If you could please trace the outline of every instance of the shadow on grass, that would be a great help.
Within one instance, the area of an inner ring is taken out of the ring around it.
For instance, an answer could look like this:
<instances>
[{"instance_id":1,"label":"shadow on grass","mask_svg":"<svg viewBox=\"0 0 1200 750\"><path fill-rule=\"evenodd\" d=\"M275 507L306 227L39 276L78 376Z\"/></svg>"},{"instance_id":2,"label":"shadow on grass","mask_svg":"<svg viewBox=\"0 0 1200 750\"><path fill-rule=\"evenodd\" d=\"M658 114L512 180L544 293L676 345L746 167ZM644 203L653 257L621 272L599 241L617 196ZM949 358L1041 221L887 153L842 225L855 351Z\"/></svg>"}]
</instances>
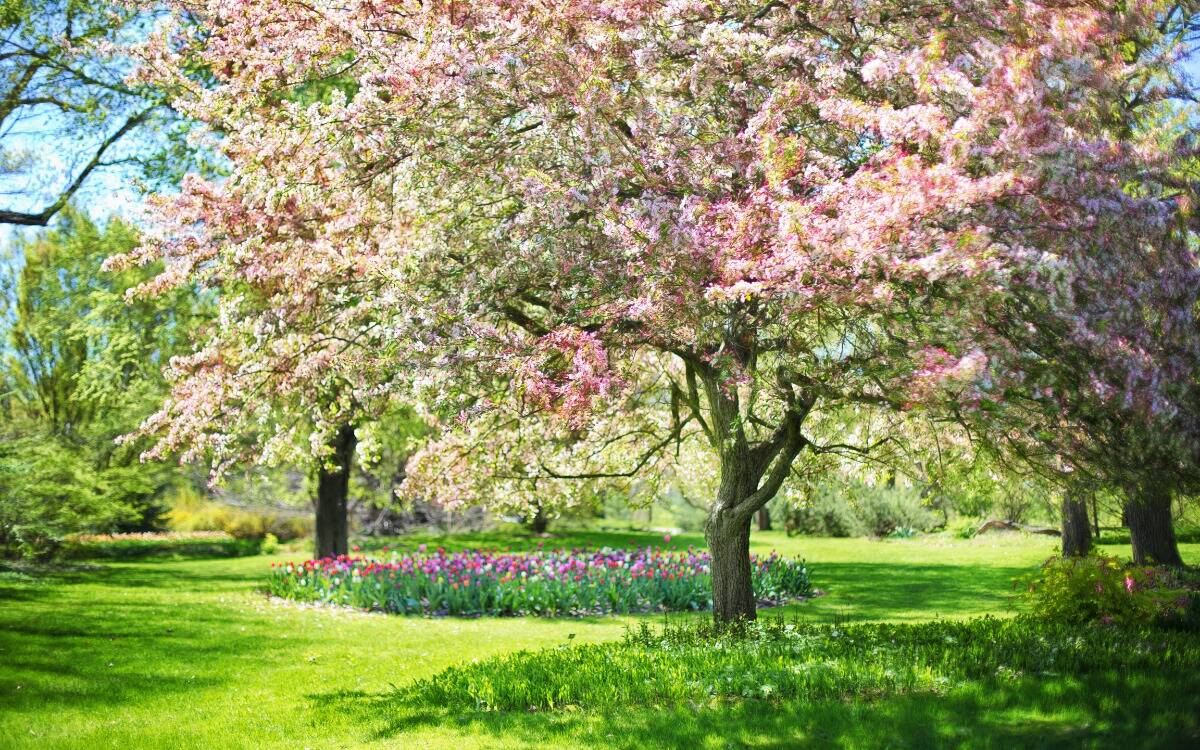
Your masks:
<instances>
[{"instance_id":1,"label":"shadow on grass","mask_svg":"<svg viewBox=\"0 0 1200 750\"><path fill-rule=\"evenodd\" d=\"M852 698L814 702L800 700L771 703L755 701L582 710L578 708L545 712L474 712L458 714L413 709L405 704L400 693L340 692L308 696L317 721L332 712L359 725L366 739L385 740L447 727L472 733L538 743L553 742L634 750L647 747L748 748L1022 748L1026 747L1175 748L1200 746L1200 677L1188 674L1137 675L1099 673L1077 678L1065 676L1026 677L1011 681L990 680L961 684L940 695L925 693Z\"/></svg>"},{"instance_id":2,"label":"shadow on grass","mask_svg":"<svg viewBox=\"0 0 1200 750\"><path fill-rule=\"evenodd\" d=\"M219 606L211 598L189 599L173 595L182 587L222 594L250 590L258 584L254 577L221 570L180 570L160 562L150 564L105 566L97 568L47 569L40 580L0 583L0 597L7 600L0 610L0 712L41 710L48 706L110 706L160 695L173 695L234 681L234 669L277 661L282 653L300 654L312 641L294 637L281 642L257 613L237 607Z\"/></svg>"}]
</instances>

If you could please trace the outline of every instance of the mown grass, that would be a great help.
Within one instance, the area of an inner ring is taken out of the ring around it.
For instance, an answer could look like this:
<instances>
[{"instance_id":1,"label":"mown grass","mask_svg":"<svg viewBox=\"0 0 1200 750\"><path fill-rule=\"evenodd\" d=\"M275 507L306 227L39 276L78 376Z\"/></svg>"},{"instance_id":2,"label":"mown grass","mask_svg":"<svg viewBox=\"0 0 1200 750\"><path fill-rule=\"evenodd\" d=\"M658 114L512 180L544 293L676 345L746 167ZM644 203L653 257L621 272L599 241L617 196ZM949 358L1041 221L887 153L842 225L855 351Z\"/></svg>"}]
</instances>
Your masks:
<instances>
[{"instance_id":1,"label":"mown grass","mask_svg":"<svg viewBox=\"0 0 1200 750\"><path fill-rule=\"evenodd\" d=\"M640 618L544 619L416 619L271 604L258 592L270 563L301 555L224 559L124 561L84 567L0 573L0 747L37 748L680 747L1009 747L1033 744L1116 746L1145 730L1146 722L1171 721L1170 698L1197 686L1160 674L1026 676L1015 682L973 683L940 695L914 693L863 700L732 702L710 707L660 705L535 712L463 712L434 717L400 710L396 690L452 666L527 649L619 639ZM1026 537L887 541L791 539L774 533L755 535L755 551L802 555L812 564L814 582L827 596L781 609L812 623L878 620L905 622L1011 612L1011 578L1027 573L1053 551L1053 540ZM403 546L424 543L449 547L609 544L661 541L661 535L583 534L544 540L509 535L405 538ZM671 546L702 543L698 535L672 539ZM1184 557L1200 563L1200 546L1187 546Z\"/></svg>"}]
</instances>

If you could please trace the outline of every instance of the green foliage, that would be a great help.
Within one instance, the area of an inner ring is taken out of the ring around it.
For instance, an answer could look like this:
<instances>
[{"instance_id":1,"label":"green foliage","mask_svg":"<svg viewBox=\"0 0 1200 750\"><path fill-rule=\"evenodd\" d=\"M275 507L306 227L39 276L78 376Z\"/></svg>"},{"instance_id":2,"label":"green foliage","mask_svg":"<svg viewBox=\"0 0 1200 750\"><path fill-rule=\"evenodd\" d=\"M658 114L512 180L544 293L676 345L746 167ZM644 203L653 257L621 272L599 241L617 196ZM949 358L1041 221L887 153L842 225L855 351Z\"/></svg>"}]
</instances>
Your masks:
<instances>
[{"instance_id":1,"label":"green foliage","mask_svg":"<svg viewBox=\"0 0 1200 750\"><path fill-rule=\"evenodd\" d=\"M862 527L872 536L885 537L900 529L912 531L929 531L937 525L937 518L923 503L920 494L912 488L861 486L851 499L853 509Z\"/></svg>"},{"instance_id":2,"label":"green foliage","mask_svg":"<svg viewBox=\"0 0 1200 750\"><path fill-rule=\"evenodd\" d=\"M239 539L223 532L144 532L112 535L83 535L69 539L64 546L63 557L75 559L131 559L158 556L201 557L236 557L259 554L269 554L277 548L279 542L269 535L263 539Z\"/></svg>"},{"instance_id":3,"label":"green foliage","mask_svg":"<svg viewBox=\"0 0 1200 750\"><path fill-rule=\"evenodd\" d=\"M827 485L818 485L802 505L787 508L785 519L785 528L789 534L795 534L813 536L846 537L857 536L863 534L863 527L844 498L838 493L829 491Z\"/></svg>"},{"instance_id":4,"label":"green foliage","mask_svg":"<svg viewBox=\"0 0 1200 750\"><path fill-rule=\"evenodd\" d=\"M964 539L969 539L974 537L981 523L978 518L960 517L948 522L946 530L952 535L957 538Z\"/></svg>"},{"instance_id":5,"label":"green foliage","mask_svg":"<svg viewBox=\"0 0 1200 750\"><path fill-rule=\"evenodd\" d=\"M937 526L938 518L926 505L917 490L904 487L885 487L853 483L839 484L823 483L812 487L803 502L786 510L785 527L790 534L839 537L869 535L882 538L901 530L901 536L910 536L915 532L929 531Z\"/></svg>"},{"instance_id":6,"label":"green foliage","mask_svg":"<svg viewBox=\"0 0 1200 750\"><path fill-rule=\"evenodd\" d=\"M203 306L185 290L153 302L125 303L124 292L157 270L138 269L118 274L103 273L100 266L109 255L130 250L138 240L133 228L114 220L101 230L83 214L67 209L54 229L9 248L8 276L0 280L0 317L5 325L5 336L0 342L0 504L0 555L44 555L54 551L66 534L154 528L163 509L159 499L164 489L178 479L178 470L162 464L139 462L139 444L117 444L116 438L133 430L159 403L165 390L160 370L168 357L185 349Z\"/></svg>"},{"instance_id":7,"label":"green foliage","mask_svg":"<svg viewBox=\"0 0 1200 750\"><path fill-rule=\"evenodd\" d=\"M969 680L1068 673L1078 677L1094 671L1186 671L1200 668L1200 636L1147 630L1126 630L1096 626L1080 628L1019 618L898 625L886 624L816 625L777 618L731 629L700 621L654 628L644 621L620 642L561 647L514 654L450 669L403 689L401 701L417 709L508 711L674 704L705 705L715 700L808 701L947 691Z\"/></svg>"},{"instance_id":8,"label":"green foliage","mask_svg":"<svg viewBox=\"0 0 1200 750\"><path fill-rule=\"evenodd\" d=\"M270 536L278 542L311 536L313 529L313 519L309 516L301 516L273 510L236 507L210 500L203 497L190 488L181 488L171 495L171 508L165 519L170 529L178 531L212 531L223 532L237 539L262 540Z\"/></svg>"},{"instance_id":9,"label":"green foliage","mask_svg":"<svg viewBox=\"0 0 1200 750\"><path fill-rule=\"evenodd\" d=\"M136 517L136 509L122 500L120 490L113 492L106 471L97 471L93 465L79 460L78 454L58 440L19 438L0 442L0 550L23 557L44 558L53 554L67 535L88 528L117 526Z\"/></svg>"},{"instance_id":10,"label":"green foliage","mask_svg":"<svg viewBox=\"0 0 1200 750\"><path fill-rule=\"evenodd\" d=\"M1024 594L1034 617L1047 622L1075 625L1094 623L1146 626L1164 624L1188 626L1200 624L1200 620L1193 620L1200 597L1200 583L1175 569L1127 565L1112 556L1052 558L1027 582Z\"/></svg>"}]
</instances>

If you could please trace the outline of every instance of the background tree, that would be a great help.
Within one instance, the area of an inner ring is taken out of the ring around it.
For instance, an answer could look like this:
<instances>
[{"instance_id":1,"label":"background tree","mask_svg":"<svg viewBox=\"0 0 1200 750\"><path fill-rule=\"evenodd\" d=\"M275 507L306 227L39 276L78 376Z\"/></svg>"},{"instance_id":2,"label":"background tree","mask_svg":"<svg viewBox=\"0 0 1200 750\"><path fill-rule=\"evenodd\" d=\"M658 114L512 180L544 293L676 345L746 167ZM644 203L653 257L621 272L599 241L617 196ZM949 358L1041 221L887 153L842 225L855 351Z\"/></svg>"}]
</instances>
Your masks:
<instances>
[{"instance_id":1,"label":"background tree","mask_svg":"<svg viewBox=\"0 0 1200 750\"><path fill-rule=\"evenodd\" d=\"M4 507L0 521L0 541L8 551L45 552L67 533L85 530L142 529L152 527L162 509L158 501L163 488L179 478L168 466L140 464L136 445L118 445L116 440L148 415L165 394L160 365L177 352L187 351L204 311L200 300L186 287L164 297L127 306L123 297L125 290L147 278L146 270L132 270L113 275L100 271L106 256L129 250L139 242L135 230L116 219L100 229L83 214L68 207L52 229L8 248L0 308L3 314L5 338L0 345L4 390L0 395L4 418L0 456L0 495Z\"/></svg>"},{"instance_id":2,"label":"background tree","mask_svg":"<svg viewBox=\"0 0 1200 750\"><path fill-rule=\"evenodd\" d=\"M154 14L132 4L86 0L11 0L0 5L0 181L0 189L11 205L0 207L0 223L45 227L93 175L120 165L127 175L141 174L159 181L197 164L182 138L188 127L165 106L163 93L151 86L125 81L132 66L119 51L122 45L145 34Z\"/></svg>"}]
</instances>

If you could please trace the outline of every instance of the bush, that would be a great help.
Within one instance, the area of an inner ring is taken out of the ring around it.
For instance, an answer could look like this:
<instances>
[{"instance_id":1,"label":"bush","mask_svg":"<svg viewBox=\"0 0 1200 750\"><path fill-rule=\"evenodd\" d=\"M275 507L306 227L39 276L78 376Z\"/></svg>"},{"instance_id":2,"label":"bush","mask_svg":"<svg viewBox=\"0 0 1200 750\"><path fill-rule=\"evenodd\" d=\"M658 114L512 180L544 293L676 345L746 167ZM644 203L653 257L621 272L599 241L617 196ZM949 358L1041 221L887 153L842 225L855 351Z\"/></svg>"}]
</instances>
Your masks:
<instances>
[{"instance_id":1,"label":"bush","mask_svg":"<svg viewBox=\"0 0 1200 750\"><path fill-rule=\"evenodd\" d=\"M907 537L917 532L925 532L937 527L938 517L924 503L919 494L910 488L823 484L812 488L803 503L789 508L785 518L785 529L789 535L804 535L838 537L870 535L882 538L901 532L897 535Z\"/></svg>"},{"instance_id":2,"label":"bush","mask_svg":"<svg viewBox=\"0 0 1200 750\"><path fill-rule=\"evenodd\" d=\"M845 537L858 536L864 533L862 525L842 495L833 492L827 487L822 485L813 489L804 503L787 509L785 517L785 530L788 535L798 535L836 537Z\"/></svg>"},{"instance_id":3,"label":"bush","mask_svg":"<svg viewBox=\"0 0 1200 750\"><path fill-rule=\"evenodd\" d=\"M44 559L55 555L68 536L89 530L108 529L136 517L137 509L109 486L105 476L52 436L42 439L0 439L0 552L7 556Z\"/></svg>"},{"instance_id":4,"label":"bush","mask_svg":"<svg viewBox=\"0 0 1200 750\"><path fill-rule=\"evenodd\" d=\"M1144 671L1190 674L1200 666L1200 638L1193 634L1044 623L1025 618L898 624L816 625L771 618L736 629L720 629L707 620L656 628L644 623L619 642L557 647L534 652L524 651L442 671L401 691L401 701L414 708L454 711L539 710L575 706L587 709L671 704L704 705L715 699L774 701L792 699L809 701L918 692L943 692L969 680L1009 679L1053 673L1069 674L1076 678L1088 673Z\"/></svg>"},{"instance_id":5,"label":"bush","mask_svg":"<svg viewBox=\"0 0 1200 750\"><path fill-rule=\"evenodd\" d=\"M973 538L982 522L976 518L956 518L947 525L946 530L952 535L957 538L964 539L969 539Z\"/></svg>"},{"instance_id":6,"label":"bush","mask_svg":"<svg viewBox=\"0 0 1200 750\"><path fill-rule=\"evenodd\" d=\"M489 551L405 555L393 554L388 561L343 557L274 565L267 587L273 595L305 601L316 601L405 614L470 615L532 615L551 616L711 609L710 555L701 551L670 552L648 548L628 550L612 549L495 554ZM777 603L812 594L808 570L803 562L773 555L751 561L754 592L759 601Z\"/></svg>"},{"instance_id":7,"label":"bush","mask_svg":"<svg viewBox=\"0 0 1200 750\"><path fill-rule=\"evenodd\" d=\"M907 488L886 488L865 486L858 489L852 499L855 513L862 527L871 535L882 538L900 529L923 532L934 528L937 523L936 515L923 505L920 495L914 490Z\"/></svg>"},{"instance_id":8,"label":"bush","mask_svg":"<svg viewBox=\"0 0 1200 750\"><path fill-rule=\"evenodd\" d=\"M264 539L269 533L279 541L287 541L312 535L313 520L309 517L235 507L210 500L189 489L180 490L172 499L171 509L166 518L169 528L178 531L221 531L239 539Z\"/></svg>"},{"instance_id":9,"label":"bush","mask_svg":"<svg viewBox=\"0 0 1200 750\"><path fill-rule=\"evenodd\" d=\"M1024 596L1034 617L1044 621L1064 624L1111 623L1127 626L1167 625L1188 626L1195 623L1198 593L1197 582L1186 574L1171 568L1127 565L1112 557L1092 556L1079 558L1051 558L1027 583Z\"/></svg>"},{"instance_id":10,"label":"bush","mask_svg":"<svg viewBox=\"0 0 1200 750\"><path fill-rule=\"evenodd\" d=\"M166 555L176 555L196 557L238 557L270 552L266 548L269 540L239 539L221 531L199 531L195 532L152 532L94 535L79 535L68 540L64 547L64 556L76 559L122 559Z\"/></svg>"}]
</instances>

